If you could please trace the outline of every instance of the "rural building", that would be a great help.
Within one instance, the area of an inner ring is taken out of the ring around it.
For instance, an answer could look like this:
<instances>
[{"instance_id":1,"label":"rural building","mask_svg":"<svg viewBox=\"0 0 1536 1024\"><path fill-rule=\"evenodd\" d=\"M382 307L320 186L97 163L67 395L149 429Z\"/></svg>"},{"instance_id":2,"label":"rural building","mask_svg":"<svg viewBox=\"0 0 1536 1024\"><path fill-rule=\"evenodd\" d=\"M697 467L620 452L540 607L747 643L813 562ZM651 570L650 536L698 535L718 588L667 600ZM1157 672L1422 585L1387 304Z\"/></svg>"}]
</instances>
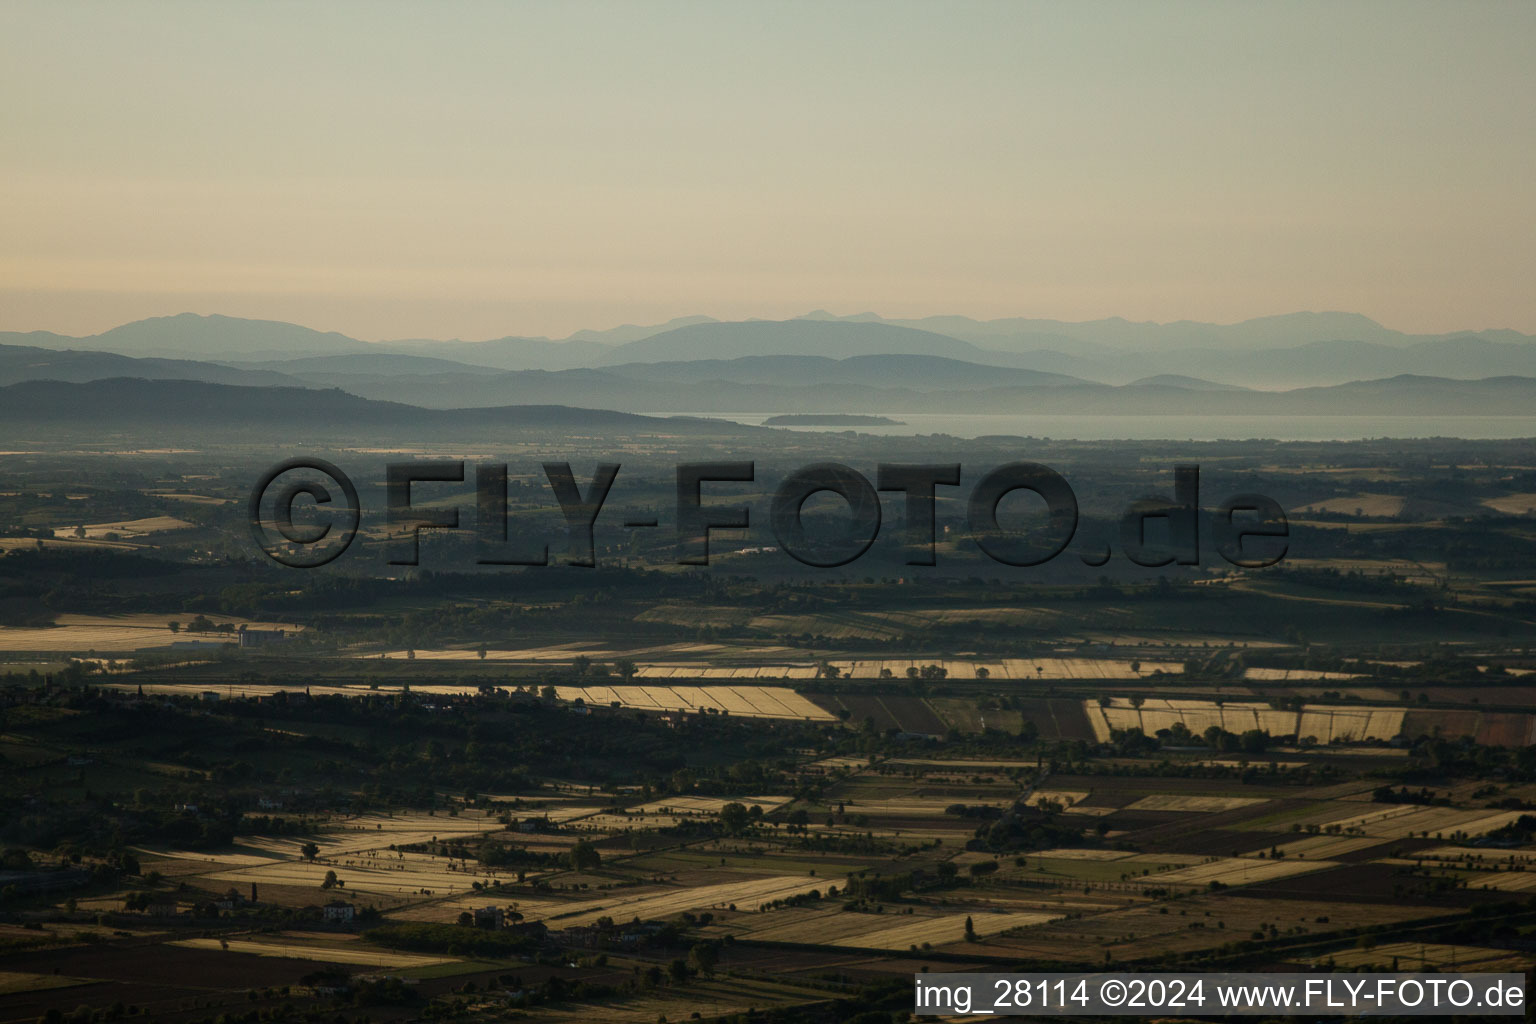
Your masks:
<instances>
[{"instance_id":1,"label":"rural building","mask_svg":"<svg viewBox=\"0 0 1536 1024\"><path fill-rule=\"evenodd\" d=\"M282 643L287 639L286 631L282 629L249 629L242 626L238 634L238 647L243 648L249 648Z\"/></svg>"},{"instance_id":2,"label":"rural building","mask_svg":"<svg viewBox=\"0 0 1536 1024\"><path fill-rule=\"evenodd\" d=\"M500 930L505 924L505 914L502 908L498 906L487 906L473 909L473 916L474 926L481 929L492 930Z\"/></svg>"},{"instance_id":3,"label":"rural building","mask_svg":"<svg viewBox=\"0 0 1536 1024\"><path fill-rule=\"evenodd\" d=\"M355 908L353 904L344 901L336 900L327 904L322 908L324 921L338 923L351 923L355 916Z\"/></svg>"}]
</instances>

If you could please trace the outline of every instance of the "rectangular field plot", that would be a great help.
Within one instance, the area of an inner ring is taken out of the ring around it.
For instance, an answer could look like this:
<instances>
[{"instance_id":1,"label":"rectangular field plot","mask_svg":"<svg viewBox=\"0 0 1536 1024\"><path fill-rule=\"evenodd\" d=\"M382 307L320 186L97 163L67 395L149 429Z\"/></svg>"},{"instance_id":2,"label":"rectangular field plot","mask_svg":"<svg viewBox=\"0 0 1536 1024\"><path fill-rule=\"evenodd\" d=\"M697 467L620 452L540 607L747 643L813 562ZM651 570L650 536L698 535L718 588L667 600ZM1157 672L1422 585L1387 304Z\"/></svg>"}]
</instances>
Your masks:
<instances>
[{"instance_id":1,"label":"rectangular field plot","mask_svg":"<svg viewBox=\"0 0 1536 1024\"><path fill-rule=\"evenodd\" d=\"M1150 876L1143 880L1148 884L1163 885L1171 884L1190 885L1205 887L1214 881L1227 886L1236 886L1312 872L1335 866L1330 862L1318 860L1263 860L1245 858L1221 858L1204 864L1194 865Z\"/></svg>"},{"instance_id":2,"label":"rectangular field plot","mask_svg":"<svg viewBox=\"0 0 1536 1024\"><path fill-rule=\"evenodd\" d=\"M172 632L168 622L179 621L183 627L190 618L185 613L161 614L144 613L116 616L60 615L52 627L20 627L0 626L0 651L91 652L126 652L166 646L179 641L200 641L217 644L237 643L237 632ZM294 631L302 628L293 624L271 623L218 617L219 625L228 622L237 629L242 624L254 629L283 629Z\"/></svg>"},{"instance_id":3,"label":"rectangular field plot","mask_svg":"<svg viewBox=\"0 0 1536 1024\"><path fill-rule=\"evenodd\" d=\"M1112 731L1137 727L1149 736L1180 723L1197 738L1212 726L1237 734L1256 729L1274 737L1291 736L1314 739L1318 744L1367 740L1390 740L1402 733L1405 712L1401 709L1370 707L1339 707L1308 705L1301 712L1281 711L1259 702L1224 702L1147 698L1138 709L1125 698L1113 698L1106 707L1095 701L1084 701L1084 711L1099 742L1109 741Z\"/></svg>"},{"instance_id":4,"label":"rectangular field plot","mask_svg":"<svg viewBox=\"0 0 1536 1024\"><path fill-rule=\"evenodd\" d=\"M1255 797L1239 797L1192 795L1154 794L1137 800L1124 809L1135 811L1177 811L1203 813L1210 813L1237 809L1267 802L1267 798Z\"/></svg>"},{"instance_id":5,"label":"rectangular field plot","mask_svg":"<svg viewBox=\"0 0 1536 1024\"><path fill-rule=\"evenodd\" d=\"M787 796L706 797L701 796L676 796L634 807L632 811L640 813L693 814L716 815L728 803L737 802L749 807L756 805L762 807L765 813L790 802L794 798Z\"/></svg>"},{"instance_id":6,"label":"rectangular field plot","mask_svg":"<svg viewBox=\"0 0 1536 1024\"><path fill-rule=\"evenodd\" d=\"M96 983L91 979L85 979L52 974L43 974L24 972L0 971L0 996L63 988Z\"/></svg>"},{"instance_id":7,"label":"rectangular field plot","mask_svg":"<svg viewBox=\"0 0 1536 1024\"><path fill-rule=\"evenodd\" d=\"M193 528L195 524L169 516L160 516L123 521L86 525L80 528L87 539L101 539L113 534L126 538L130 537L135 538L147 536L154 533ZM53 530L56 537L72 537L77 535L75 527L63 527Z\"/></svg>"},{"instance_id":8,"label":"rectangular field plot","mask_svg":"<svg viewBox=\"0 0 1536 1024\"><path fill-rule=\"evenodd\" d=\"M994 935L1010 929L1044 924L1057 919L1060 915L1031 911L1006 913L957 913L936 917L913 917L903 923L843 937L836 941L835 945L863 948L901 950L927 943L936 946L965 940L964 924L967 917L971 918L976 934L981 937Z\"/></svg>"},{"instance_id":9,"label":"rectangular field plot","mask_svg":"<svg viewBox=\"0 0 1536 1024\"><path fill-rule=\"evenodd\" d=\"M558 697L566 702L578 699L589 705L604 707L616 702L623 707L651 711L688 711L709 710L744 717L831 721L834 715L786 687L744 685L726 686L709 686L644 684L601 686L556 686Z\"/></svg>"},{"instance_id":10,"label":"rectangular field plot","mask_svg":"<svg viewBox=\"0 0 1536 1024\"><path fill-rule=\"evenodd\" d=\"M1346 680L1360 678L1360 674L1321 670L1248 667L1243 672L1243 679L1268 682L1287 681L1301 681Z\"/></svg>"},{"instance_id":11,"label":"rectangular field plot","mask_svg":"<svg viewBox=\"0 0 1536 1024\"><path fill-rule=\"evenodd\" d=\"M605 916L621 921L667 918L685 911L719 909L735 904L741 911L755 911L762 904L813 890L826 891L829 879L804 876L773 876L721 883L677 888L617 891L599 898L573 901L537 900L517 900L516 907L528 921L543 921L551 928L586 926ZM485 897L483 903L497 903L496 897ZM416 911L406 911L397 916L411 917Z\"/></svg>"},{"instance_id":12,"label":"rectangular field plot","mask_svg":"<svg viewBox=\"0 0 1536 1024\"><path fill-rule=\"evenodd\" d=\"M392 951L368 948L353 948L305 943L284 943L280 941L258 941L234 939L222 940L214 938L192 938L172 941L170 945L193 949L216 950L270 957L298 959L318 962L370 966L386 969L422 967L455 962L455 958L396 953Z\"/></svg>"},{"instance_id":13,"label":"rectangular field plot","mask_svg":"<svg viewBox=\"0 0 1536 1024\"><path fill-rule=\"evenodd\" d=\"M1475 838L1519 819L1523 811L1509 811L1490 813L1485 810L1462 810L1451 808L1421 807L1413 805L1393 805L1384 809L1327 822L1325 827L1336 827L1344 832L1384 839L1399 839L1420 836L1454 839Z\"/></svg>"},{"instance_id":14,"label":"rectangular field plot","mask_svg":"<svg viewBox=\"0 0 1536 1024\"><path fill-rule=\"evenodd\" d=\"M470 891L476 881L483 885L497 880L496 873L488 870L472 871L450 869L448 858L411 853L398 853L385 850L310 862L302 860L280 860L260 866L238 866L212 871L202 876L212 883L233 883L241 887L254 883L264 886L280 886L314 890L315 900L357 893L385 896L442 895ZM328 891L320 889L328 871L335 871L343 885Z\"/></svg>"},{"instance_id":15,"label":"rectangular field plot","mask_svg":"<svg viewBox=\"0 0 1536 1024\"><path fill-rule=\"evenodd\" d=\"M1472 946L1411 942L1399 942L1380 945L1368 950L1345 950L1334 954L1332 958L1338 966L1347 968L1371 965L1388 965L1396 961L1398 971L1443 970L1483 972L1525 971L1530 969L1529 958L1515 951Z\"/></svg>"},{"instance_id":16,"label":"rectangular field plot","mask_svg":"<svg viewBox=\"0 0 1536 1024\"><path fill-rule=\"evenodd\" d=\"M1166 674L1182 674L1183 663L1171 661L1142 661L1134 669L1132 659L1059 658L1007 659L976 661L957 659L884 659L832 661L848 678L863 679L881 678L886 670L896 679L906 678L910 668L919 671L926 667L936 665L944 670L946 678L967 680L985 678L1003 680L1133 680L1160 671Z\"/></svg>"},{"instance_id":17,"label":"rectangular field plot","mask_svg":"<svg viewBox=\"0 0 1536 1024\"><path fill-rule=\"evenodd\" d=\"M1319 835L1281 844L1277 848L1286 858L1303 857L1308 859L1325 860L1343 856L1379 844L1381 840L1375 837L1363 836L1325 836Z\"/></svg>"},{"instance_id":18,"label":"rectangular field plot","mask_svg":"<svg viewBox=\"0 0 1536 1024\"><path fill-rule=\"evenodd\" d=\"M927 907L915 907L913 915L854 913L822 907L800 907L781 909L745 920L735 933L741 938L758 941L873 949L904 950L927 943L936 947L964 941L964 921L969 915L979 936L995 935L1009 929L1044 924L1060 918L1063 914L1040 910L996 912L981 909L941 913Z\"/></svg>"},{"instance_id":19,"label":"rectangular field plot","mask_svg":"<svg viewBox=\"0 0 1536 1024\"><path fill-rule=\"evenodd\" d=\"M1308 706L1304 708L1294 734L1300 739L1314 737L1319 744L1341 741L1369 739L1390 740L1403 732L1404 710L1387 708L1325 708Z\"/></svg>"},{"instance_id":20,"label":"rectangular field plot","mask_svg":"<svg viewBox=\"0 0 1536 1024\"><path fill-rule=\"evenodd\" d=\"M1212 726L1240 734L1253 728L1275 735L1289 735L1295 730L1295 713L1275 711L1267 704L1255 702L1229 702L1219 705L1213 701L1148 698L1136 709L1127 698L1113 698L1107 706L1101 706L1098 701L1083 701L1084 711L1099 742L1109 741L1112 730L1139 728L1148 736L1181 723L1193 736L1200 737Z\"/></svg>"},{"instance_id":21,"label":"rectangular field plot","mask_svg":"<svg viewBox=\"0 0 1536 1024\"><path fill-rule=\"evenodd\" d=\"M1536 889L1536 872L1524 871L1477 872L1465 877L1467 889L1485 889L1512 892L1530 892Z\"/></svg>"}]
</instances>

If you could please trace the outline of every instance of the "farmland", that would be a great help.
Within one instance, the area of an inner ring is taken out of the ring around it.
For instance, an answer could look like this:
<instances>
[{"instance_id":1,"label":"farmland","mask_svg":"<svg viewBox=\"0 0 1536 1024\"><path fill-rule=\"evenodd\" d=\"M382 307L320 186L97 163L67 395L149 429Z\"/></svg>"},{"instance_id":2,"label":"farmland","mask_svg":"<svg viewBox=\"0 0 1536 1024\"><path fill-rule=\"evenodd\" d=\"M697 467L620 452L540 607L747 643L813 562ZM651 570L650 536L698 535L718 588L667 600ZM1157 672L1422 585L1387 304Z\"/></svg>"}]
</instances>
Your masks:
<instances>
[{"instance_id":1,"label":"farmland","mask_svg":"<svg viewBox=\"0 0 1536 1024\"><path fill-rule=\"evenodd\" d=\"M0 1021L132 1005L177 1024L241 1017L415 1019L722 1020L748 1013L839 1024L872 990L904 995L921 969L1189 970L1530 964L1536 880L1536 702L1530 695L1536 570L1522 560L1529 517L1497 518L1533 491L1517 455L1494 446L1406 462L1368 444L1297 474L1274 451L1233 450L1233 483L1251 473L1294 510L1293 562L1259 573L1218 566L1088 567L1071 558L1022 575L974 563L952 536L940 548L956 565L930 574L893 563L805 579L731 539L719 573L678 566L661 543L598 521L596 571L565 567L557 540L547 571L474 571L447 532L422 539L422 566L383 571L383 518L374 514L336 571L289 573L250 559L248 531L225 523L243 507L250 469L193 464L167 454L112 492L22 480L9 500L29 535L5 538L0 577L0 745L8 896L0 910ZM1052 442L1046 447L1124 497L1163 487L1156 472ZM1431 464L1476 477L1450 500L1411 492ZM665 505L674 483L638 443L648 502ZM806 435L799 443L830 459L856 441ZM1084 502L1083 535L1114 526Z\"/></svg>"}]
</instances>

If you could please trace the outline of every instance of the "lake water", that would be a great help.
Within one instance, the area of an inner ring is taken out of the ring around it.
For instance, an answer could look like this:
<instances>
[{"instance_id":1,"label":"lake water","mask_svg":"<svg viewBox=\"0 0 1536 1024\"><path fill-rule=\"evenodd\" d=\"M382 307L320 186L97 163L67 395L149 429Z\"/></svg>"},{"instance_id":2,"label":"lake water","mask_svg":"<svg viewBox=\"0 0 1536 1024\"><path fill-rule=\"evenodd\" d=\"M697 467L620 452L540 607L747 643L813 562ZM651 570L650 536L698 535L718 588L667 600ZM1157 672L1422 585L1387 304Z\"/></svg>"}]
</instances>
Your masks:
<instances>
[{"instance_id":1,"label":"lake water","mask_svg":"<svg viewBox=\"0 0 1536 1024\"><path fill-rule=\"evenodd\" d=\"M1536 416L1260 416L1132 415L917 414L885 413L903 425L788 427L779 429L822 431L856 430L866 434L892 436L944 434L965 438L996 434L1063 440L1180 440L1203 441L1265 439L1285 441L1343 441L1364 439L1449 437L1476 440L1536 438ZM730 420L747 425L759 426L774 413L719 413L677 412L652 415L679 415Z\"/></svg>"}]
</instances>

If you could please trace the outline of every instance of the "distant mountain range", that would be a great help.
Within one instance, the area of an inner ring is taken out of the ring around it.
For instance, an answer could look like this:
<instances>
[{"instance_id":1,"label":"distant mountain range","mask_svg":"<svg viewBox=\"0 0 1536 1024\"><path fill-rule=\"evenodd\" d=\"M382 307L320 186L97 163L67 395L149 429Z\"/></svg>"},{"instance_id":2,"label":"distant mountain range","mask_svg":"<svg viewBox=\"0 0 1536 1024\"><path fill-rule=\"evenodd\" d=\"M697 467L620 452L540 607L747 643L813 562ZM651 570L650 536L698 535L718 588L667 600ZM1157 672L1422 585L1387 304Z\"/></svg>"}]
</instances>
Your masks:
<instances>
[{"instance_id":1,"label":"distant mountain range","mask_svg":"<svg viewBox=\"0 0 1536 1024\"><path fill-rule=\"evenodd\" d=\"M1078 324L1025 320L979 322L951 316L904 323L817 313L796 320L723 323L694 318L650 328L629 326L565 340L507 338L485 341L371 343L288 324L186 315L137 322L81 340L40 332L0 335L0 386L32 382L181 381L248 389L281 389L288 404L321 390L367 423L380 409L346 402L372 402L399 412L566 406L631 414L860 414L992 412L1143 414L1323 414L1530 415L1536 371L1536 340L1509 331L1413 338L1349 314L1299 314L1230 325L1151 325L1112 321ZM1288 348L1259 348L1281 337L1304 338L1349 330L1368 338L1303 341ZM1074 350L1004 350L988 344L1020 346L1048 335ZM97 415L91 406L38 410L48 421ZM1220 348L1155 348L1179 340L1220 341ZM1139 338L1150 347L1137 351L1111 348ZM71 400L92 401L111 390L96 388ZM7 394L15 401L43 391L25 388ZM108 402L105 407L129 416L128 407Z\"/></svg>"},{"instance_id":2,"label":"distant mountain range","mask_svg":"<svg viewBox=\"0 0 1536 1024\"><path fill-rule=\"evenodd\" d=\"M1504 329L1432 335L1407 335L1351 313L1297 313L1223 325L1188 322L1160 324L1111 319L1080 323L1020 318L980 321L954 315L901 321L868 314L842 317L819 311L792 320L725 322L690 316L652 326L627 325L607 331L580 331L564 341L512 336L484 341L408 340L374 343L285 323L188 314L138 321L90 337L71 338L47 332L0 333L0 344L56 350L75 349L131 356L227 363L248 369L376 374L601 368L634 363L685 362L785 355L817 356L839 360L868 355L927 355L976 364L1060 374L1116 385L1157 376L1183 376L1259 389L1290 388L1410 374L1468 379L1505 375L1536 375L1536 338ZM352 357L303 367L265 365L319 357ZM380 360L385 356L434 360L436 364Z\"/></svg>"},{"instance_id":3,"label":"distant mountain range","mask_svg":"<svg viewBox=\"0 0 1536 1024\"><path fill-rule=\"evenodd\" d=\"M505 432L567 434L573 430L636 435L740 436L761 433L762 429L708 418L652 417L547 404L439 410L361 398L340 391L289 387L245 387L183 380L165 381L117 378L81 383L33 381L0 387L0 420L12 438L33 436L32 431L88 434L149 432L176 435L191 431L202 437L231 434L271 441L330 441L356 437L450 441L505 436Z\"/></svg>"},{"instance_id":4,"label":"distant mountain range","mask_svg":"<svg viewBox=\"0 0 1536 1024\"><path fill-rule=\"evenodd\" d=\"M487 407L436 409L361 397L333 389L275 386L240 386L199 381L111 378L87 382L29 381L0 387L0 423L15 440L42 440L52 436L225 440L259 437L263 442L326 443L365 438L373 442L506 440L510 434L759 437L765 429L698 417L657 417L544 402ZM876 394L920 411L964 411L998 414L1302 416L1307 415L1400 416L1406 408L1440 415L1528 415L1536 405L1536 378L1510 377L1463 381L1407 376L1331 387L1272 392L1193 389L1157 384L1116 386L1087 383L1003 387L961 392L885 391ZM867 392L845 393L837 407L842 411L891 406L866 402Z\"/></svg>"}]
</instances>

